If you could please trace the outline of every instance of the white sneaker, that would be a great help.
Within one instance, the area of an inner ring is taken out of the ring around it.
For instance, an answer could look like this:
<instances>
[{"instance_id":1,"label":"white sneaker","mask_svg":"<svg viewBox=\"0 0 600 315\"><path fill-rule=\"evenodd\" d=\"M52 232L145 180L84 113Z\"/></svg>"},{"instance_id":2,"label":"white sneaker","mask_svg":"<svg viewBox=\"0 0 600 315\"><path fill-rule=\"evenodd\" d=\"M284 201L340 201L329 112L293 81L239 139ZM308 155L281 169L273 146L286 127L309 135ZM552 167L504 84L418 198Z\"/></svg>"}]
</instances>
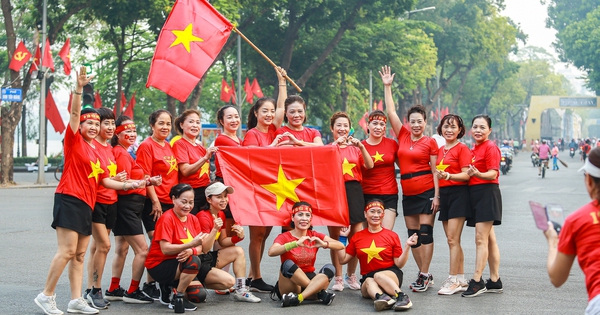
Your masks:
<instances>
[{"instance_id":1,"label":"white sneaker","mask_svg":"<svg viewBox=\"0 0 600 315\"><path fill-rule=\"evenodd\" d=\"M99 313L99 310L94 308L90 307L84 299L80 297L80 298L73 300L69 301L67 312L69 313L90 314L95 314Z\"/></svg>"},{"instance_id":2,"label":"white sneaker","mask_svg":"<svg viewBox=\"0 0 600 315\"><path fill-rule=\"evenodd\" d=\"M335 276L333 280L334 281L334 285L332 286L332 290L337 291L343 291L344 287L344 281L342 277L340 276Z\"/></svg>"},{"instance_id":3,"label":"white sneaker","mask_svg":"<svg viewBox=\"0 0 600 315\"><path fill-rule=\"evenodd\" d=\"M356 274L352 274L351 276L346 275L345 279L346 283L351 290L360 290L361 288L361 286L357 278Z\"/></svg>"},{"instance_id":4,"label":"white sneaker","mask_svg":"<svg viewBox=\"0 0 600 315\"><path fill-rule=\"evenodd\" d=\"M39 293L34 300L35 303L43 310L45 314L50 315L62 315L63 313L62 311L57 308L55 299L56 295L49 296L45 296L43 293Z\"/></svg>"},{"instance_id":5,"label":"white sneaker","mask_svg":"<svg viewBox=\"0 0 600 315\"><path fill-rule=\"evenodd\" d=\"M442 286L438 292L439 295L451 295L461 291L462 286L461 285L458 281L454 281L450 279L452 278L448 278L443 282Z\"/></svg>"},{"instance_id":6,"label":"white sneaker","mask_svg":"<svg viewBox=\"0 0 600 315\"><path fill-rule=\"evenodd\" d=\"M237 290L233 295L234 300L238 301L254 303L258 303L261 302L261 299L257 297L250 292L246 289L245 288L243 289Z\"/></svg>"},{"instance_id":7,"label":"white sneaker","mask_svg":"<svg viewBox=\"0 0 600 315\"><path fill-rule=\"evenodd\" d=\"M460 292L463 292L467 290L469 285L467 280L463 279L464 280L458 280L458 281L460 285Z\"/></svg>"}]
</instances>

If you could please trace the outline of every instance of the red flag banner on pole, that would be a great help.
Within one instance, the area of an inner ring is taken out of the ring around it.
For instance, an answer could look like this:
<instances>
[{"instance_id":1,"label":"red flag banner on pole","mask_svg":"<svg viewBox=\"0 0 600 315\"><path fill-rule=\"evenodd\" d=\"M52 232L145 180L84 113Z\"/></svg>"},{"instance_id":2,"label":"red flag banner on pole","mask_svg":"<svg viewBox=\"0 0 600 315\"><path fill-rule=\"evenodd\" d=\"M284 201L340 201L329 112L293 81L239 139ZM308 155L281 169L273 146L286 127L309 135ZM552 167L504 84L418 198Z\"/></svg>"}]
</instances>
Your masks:
<instances>
[{"instance_id":1,"label":"red flag banner on pole","mask_svg":"<svg viewBox=\"0 0 600 315\"><path fill-rule=\"evenodd\" d=\"M70 75L72 67L71 63L70 48L70 38L68 38L65 42L58 55L61 59L63 61L63 65L64 71L66 75Z\"/></svg>"},{"instance_id":2,"label":"red flag banner on pole","mask_svg":"<svg viewBox=\"0 0 600 315\"><path fill-rule=\"evenodd\" d=\"M256 78L254 78L251 86L253 93L253 94L259 98L265 97L260 86Z\"/></svg>"},{"instance_id":3,"label":"red flag banner on pole","mask_svg":"<svg viewBox=\"0 0 600 315\"><path fill-rule=\"evenodd\" d=\"M66 128L58 109L56 104L50 91L48 91L45 104L45 108L46 116L53 126L56 132L62 134Z\"/></svg>"},{"instance_id":4,"label":"red flag banner on pole","mask_svg":"<svg viewBox=\"0 0 600 315\"><path fill-rule=\"evenodd\" d=\"M367 110L365 113L359 121L359 126L361 126L365 133L366 135L368 131L367 124L368 124L367 121L369 114L369 113Z\"/></svg>"},{"instance_id":5,"label":"red flag banner on pole","mask_svg":"<svg viewBox=\"0 0 600 315\"><path fill-rule=\"evenodd\" d=\"M228 196L234 218L242 225L259 226L284 226L290 223L292 205L299 201L305 201L311 204L313 208L312 226L347 226L349 222L346 195L338 146L260 148L260 154L256 154L256 148L246 147L220 147L218 153L219 162L227 185L233 186L236 192Z\"/></svg>"},{"instance_id":6,"label":"red flag banner on pole","mask_svg":"<svg viewBox=\"0 0 600 315\"><path fill-rule=\"evenodd\" d=\"M146 87L153 86L184 103L198 82L212 64L224 45L233 27L230 22L205 0L177 0L174 5L160 33L153 58Z\"/></svg>"},{"instance_id":7,"label":"red flag banner on pole","mask_svg":"<svg viewBox=\"0 0 600 315\"><path fill-rule=\"evenodd\" d=\"M220 98L222 101L227 103L230 102L231 96L231 88L225 80L226 79L222 79L221 95Z\"/></svg>"},{"instance_id":8,"label":"red flag banner on pole","mask_svg":"<svg viewBox=\"0 0 600 315\"><path fill-rule=\"evenodd\" d=\"M31 73L34 71L39 71L39 69L41 54L40 46L38 45L37 45L33 61L28 72Z\"/></svg>"},{"instance_id":9,"label":"red flag banner on pole","mask_svg":"<svg viewBox=\"0 0 600 315\"><path fill-rule=\"evenodd\" d=\"M50 49L50 44L48 39L46 39L46 43L44 47L44 54L42 64L43 67L46 67L50 69L54 72L55 69L53 60L52 55Z\"/></svg>"},{"instance_id":10,"label":"red flag banner on pole","mask_svg":"<svg viewBox=\"0 0 600 315\"><path fill-rule=\"evenodd\" d=\"M135 92L134 92L123 114L124 115L129 117L133 119L134 115L134 108L136 103L135 96Z\"/></svg>"},{"instance_id":11,"label":"red flag banner on pole","mask_svg":"<svg viewBox=\"0 0 600 315\"><path fill-rule=\"evenodd\" d=\"M27 49L22 40L17 47L13 55L10 63L9 68L14 71L19 71L27 61L31 58L31 54Z\"/></svg>"},{"instance_id":12,"label":"red flag banner on pole","mask_svg":"<svg viewBox=\"0 0 600 315\"><path fill-rule=\"evenodd\" d=\"M248 78L246 78L244 86L244 90L246 93L246 101L251 104L252 104L254 95L253 96L253 91Z\"/></svg>"},{"instance_id":13,"label":"red flag banner on pole","mask_svg":"<svg viewBox=\"0 0 600 315\"><path fill-rule=\"evenodd\" d=\"M101 108L102 106L102 102L101 97L98 90L97 92L96 90L94 97L94 108Z\"/></svg>"}]
</instances>

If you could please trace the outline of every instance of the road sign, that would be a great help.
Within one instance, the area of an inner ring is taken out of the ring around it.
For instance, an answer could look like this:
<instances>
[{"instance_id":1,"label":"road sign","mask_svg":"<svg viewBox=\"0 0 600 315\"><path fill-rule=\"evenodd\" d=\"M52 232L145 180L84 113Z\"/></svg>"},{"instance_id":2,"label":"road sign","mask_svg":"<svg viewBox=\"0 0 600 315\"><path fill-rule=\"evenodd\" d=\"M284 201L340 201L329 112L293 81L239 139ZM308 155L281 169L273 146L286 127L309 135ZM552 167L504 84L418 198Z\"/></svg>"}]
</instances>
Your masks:
<instances>
[{"instance_id":1,"label":"road sign","mask_svg":"<svg viewBox=\"0 0 600 315\"><path fill-rule=\"evenodd\" d=\"M93 67L91 63L84 63L86 64L82 64L86 67L86 74L89 75L93 74Z\"/></svg>"},{"instance_id":2,"label":"road sign","mask_svg":"<svg viewBox=\"0 0 600 315\"><path fill-rule=\"evenodd\" d=\"M20 88L2 88L1 91L1 101L17 102L21 102L22 100L22 89Z\"/></svg>"}]
</instances>

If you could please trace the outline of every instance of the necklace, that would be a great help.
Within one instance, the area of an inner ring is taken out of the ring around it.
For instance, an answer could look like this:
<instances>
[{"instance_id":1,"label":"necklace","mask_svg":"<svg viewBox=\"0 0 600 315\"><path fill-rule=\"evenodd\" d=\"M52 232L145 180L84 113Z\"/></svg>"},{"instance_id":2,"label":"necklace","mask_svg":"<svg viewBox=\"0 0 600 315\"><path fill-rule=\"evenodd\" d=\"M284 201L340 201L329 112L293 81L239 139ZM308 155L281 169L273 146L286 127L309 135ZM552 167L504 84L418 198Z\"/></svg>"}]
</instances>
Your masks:
<instances>
[{"instance_id":1,"label":"necklace","mask_svg":"<svg viewBox=\"0 0 600 315\"><path fill-rule=\"evenodd\" d=\"M450 146L451 147L446 149L446 148L444 145L443 151L443 155L442 160L443 160L449 151L459 143L460 143L458 140L457 142Z\"/></svg>"},{"instance_id":2,"label":"necklace","mask_svg":"<svg viewBox=\"0 0 600 315\"><path fill-rule=\"evenodd\" d=\"M414 141L411 138L411 145L409 149L409 150L413 150L414 146L425 136L421 135L421 137Z\"/></svg>"}]
</instances>

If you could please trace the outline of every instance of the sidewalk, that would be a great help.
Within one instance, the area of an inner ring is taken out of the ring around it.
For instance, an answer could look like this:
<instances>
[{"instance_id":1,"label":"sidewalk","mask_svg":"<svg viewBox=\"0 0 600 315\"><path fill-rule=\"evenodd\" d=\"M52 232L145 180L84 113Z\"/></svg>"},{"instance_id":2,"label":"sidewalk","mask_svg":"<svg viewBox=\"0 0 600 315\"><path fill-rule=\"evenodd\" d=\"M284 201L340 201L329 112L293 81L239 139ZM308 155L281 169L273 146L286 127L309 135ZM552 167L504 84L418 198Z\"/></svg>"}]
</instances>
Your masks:
<instances>
[{"instance_id":1,"label":"sidewalk","mask_svg":"<svg viewBox=\"0 0 600 315\"><path fill-rule=\"evenodd\" d=\"M0 186L0 189L6 189L41 188L50 188L54 189L58 186L58 181L54 177L54 172L45 172L45 183L40 185L36 183L38 179L38 172L14 172L14 176L13 179L16 185Z\"/></svg>"}]
</instances>

